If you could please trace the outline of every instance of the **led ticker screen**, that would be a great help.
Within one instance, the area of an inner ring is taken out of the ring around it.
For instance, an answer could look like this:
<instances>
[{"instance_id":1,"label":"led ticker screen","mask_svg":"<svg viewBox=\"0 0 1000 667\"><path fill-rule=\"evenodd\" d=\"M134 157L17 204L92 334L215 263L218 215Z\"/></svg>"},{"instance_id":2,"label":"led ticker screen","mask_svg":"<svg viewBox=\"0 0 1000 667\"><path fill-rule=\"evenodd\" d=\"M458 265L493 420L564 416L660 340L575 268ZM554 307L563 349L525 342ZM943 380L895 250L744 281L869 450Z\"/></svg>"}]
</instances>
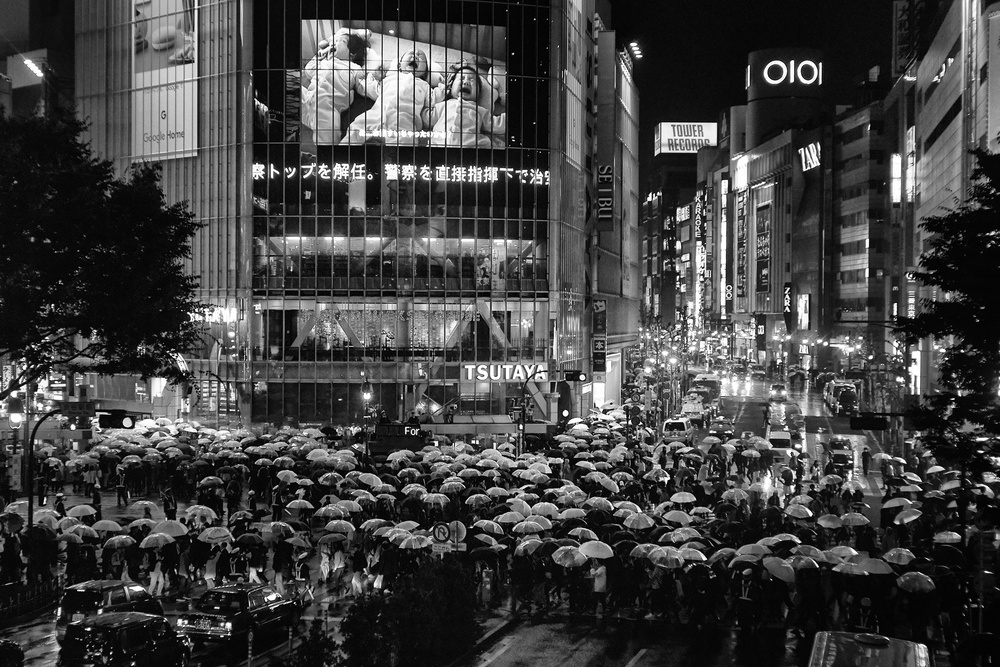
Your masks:
<instances>
[{"instance_id":1,"label":"led ticker screen","mask_svg":"<svg viewBox=\"0 0 1000 667\"><path fill-rule=\"evenodd\" d=\"M319 145L366 144L479 148L506 148L507 69L506 64L506 31L503 27L419 22L390 22L340 18L302 21L300 91L303 142Z\"/></svg>"}]
</instances>

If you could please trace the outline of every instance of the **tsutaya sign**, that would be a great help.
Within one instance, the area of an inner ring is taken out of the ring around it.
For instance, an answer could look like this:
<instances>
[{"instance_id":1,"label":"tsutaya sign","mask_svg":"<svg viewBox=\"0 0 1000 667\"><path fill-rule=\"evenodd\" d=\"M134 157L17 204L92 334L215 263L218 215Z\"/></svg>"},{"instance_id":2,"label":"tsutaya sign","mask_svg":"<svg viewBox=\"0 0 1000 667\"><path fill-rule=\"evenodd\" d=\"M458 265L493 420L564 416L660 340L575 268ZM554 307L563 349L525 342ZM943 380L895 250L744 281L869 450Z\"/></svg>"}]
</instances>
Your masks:
<instances>
[{"instance_id":1,"label":"tsutaya sign","mask_svg":"<svg viewBox=\"0 0 1000 667\"><path fill-rule=\"evenodd\" d=\"M499 363L495 364L464 364L463 369L464 380L489 381L523 382L529 379L539 381L547 380L547 364L522 364Z\"/></svg>"}]
</instances>

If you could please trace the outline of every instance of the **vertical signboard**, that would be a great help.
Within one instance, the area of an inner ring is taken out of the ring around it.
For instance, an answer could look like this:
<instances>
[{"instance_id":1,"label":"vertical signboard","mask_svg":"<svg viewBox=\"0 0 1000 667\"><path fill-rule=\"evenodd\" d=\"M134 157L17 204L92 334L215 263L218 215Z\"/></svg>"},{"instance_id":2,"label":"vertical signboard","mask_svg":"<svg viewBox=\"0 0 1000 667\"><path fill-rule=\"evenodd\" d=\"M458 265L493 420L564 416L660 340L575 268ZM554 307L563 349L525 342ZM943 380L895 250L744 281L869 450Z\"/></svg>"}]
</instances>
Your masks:
<instances>
[{"instance_id":1,"label":"vertical signboard","mask_svg":"<svg viewBox=\"0 0 1000 667\"><path fill-rule=\"evenodd\" d=\"M735 293L737 298L747 298L747 222L746 218L747 200L747 190L739 190L736 195L736 262Z\"/></svg>"},{"instance_id":2,"label":"vertical signboard","mask_svg":"<svg viewBox=\"0 0 1000 667\"><path fill-rule=\"evenodd\" d=\"M597 188L595 212L595 226L598 231L615 231L616 191L616 123L597 123L597 160ZM617 80L616 62L617 54L615 43L615 31L598 31L597 67L599 80L608 84L597 87L598 118L616 118L619 112L616 107L616 88L614 84Z\"/></svg>"},{"instance_id":3,"label":"vertical signboard","mask_svg":"<svg viewBox=\"0 0 1000 667\"><path fill-rule=\"evenodd\" d=\"M770 203L757 208L755 220L756 240L756 286L755 291L758 293L770 291L770 270L771 208Z\"/></svg>"},{"instance_id":4,"label":"vertical signboard","mask_svg":"<svg viewBox=\"0 0 1000 667\"><path fill-rule=\"evenodd\" d=\"M792 282L787 282L783 284L782 303L782 311L787 333L791 333L795 331L796 319L792 291Z\"/></svg>"},{"instance_id":5,"label":"vertical signboard","mask_svg":"<svg viewBox=\"0 0 1000 667\"><path fill-rule=\"evenodd\" d=\"M595 300L593 307L593 322L592 366L595 382L605 382L607 369L607 300Z\"/></svg>"},{"instance_id":6,"label":"vertical signboard","mask_svg":"<svg viewBox=\"0 0 1000 667\"><path fill-rule=\"evenodd\" d=\"M766 315L762 314L754 314L756 350L761 351L765 351L766 349L767 336L766 327Z\"/></svg>"},{"instance_id":7,"label":"vertical signboard","mask_svg":"<svg viewBox=\"0 0 1000 667\"><path fill-rule=\"evenodd\" d=\"M704 190L698 190L695 195L693 224L695 245L694 260L694 326L699 329L702 325L705 302L706 252L706 237L704 203Z\"/></svg>"},{"instance_id":8,"label":"vertical signboard","mask_svg":"<svg viewBox=\"0 0 1000 667\"><path fill-rule=\"evenodd\" d=\"M132 19L132 157L137 161L152 159L162 160L194 156L197 152L198 126L197 122L198 94L197 32L198 18L197 0L134 0Z\"/></svg>"}]
</instances>

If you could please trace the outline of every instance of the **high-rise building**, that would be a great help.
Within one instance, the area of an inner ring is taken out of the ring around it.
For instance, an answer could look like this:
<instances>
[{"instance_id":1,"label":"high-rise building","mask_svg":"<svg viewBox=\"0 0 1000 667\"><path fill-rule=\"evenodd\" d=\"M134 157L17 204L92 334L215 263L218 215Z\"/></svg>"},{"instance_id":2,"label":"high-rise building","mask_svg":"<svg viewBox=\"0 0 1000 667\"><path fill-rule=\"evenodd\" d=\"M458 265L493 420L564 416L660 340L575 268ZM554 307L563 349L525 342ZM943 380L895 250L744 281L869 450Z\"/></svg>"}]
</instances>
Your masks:
<instances>
[{"instance_id":1,"label":"high-rise building","mask_svg":"<svg viewBox=\"0 0 1000 667\"><path fill-rule=\"evenodd\" d=\"M544 1L465 0L444 4L414 0L389 9L376 0L321 4L308 0L150 0L124 3L85 0L75 3L76 93L80 113L91 120L91 145L123 172L135 161L160 161L168 201L187 200L204 227L195 240L189 270L200 278L200 297L212 306L202 347L182 360L198 379L191 398L175 397L166 412L211 423L358 424L366 417L441 419L452 411L456 422L432 427L454 433L513 433L512 413L553 420L563 408L579 415L594 402L592 324L595 298L609 302L608 361L635 337L629 330L639 296L635 148L638 102L627 61L612 39L610 52L592 0ZM615 225L594 235L601 195L598 166L606 153L590 139L603 123L613 126ZM613 117L596 122L592 107L598 71L604 82L604 53L613 64ZM565 382L565 370L587 371L588 381ZM617 396L613 373L607 373L603 396ZM593 237L601 251L587 255ZM589 273L597 257L601 273Z\"/></svg>"}]
</instances>

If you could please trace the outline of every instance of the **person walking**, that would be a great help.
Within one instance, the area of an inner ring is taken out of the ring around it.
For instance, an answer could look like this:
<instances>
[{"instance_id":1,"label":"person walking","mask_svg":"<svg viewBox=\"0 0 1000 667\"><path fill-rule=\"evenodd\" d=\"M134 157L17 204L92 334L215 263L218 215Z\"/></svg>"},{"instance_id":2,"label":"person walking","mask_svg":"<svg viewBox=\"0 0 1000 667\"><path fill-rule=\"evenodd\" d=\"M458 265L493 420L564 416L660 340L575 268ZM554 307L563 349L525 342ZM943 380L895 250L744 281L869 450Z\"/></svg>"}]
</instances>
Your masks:
<instances>
[{"instance_id":1,"label":"person walking","mask_svg":"<svg viewBox=\"0 0 1000 667\"><path fill-rule=\"evenodd\" d=\"M150 577L150 581L147 591L153 597L158 597L162 595L164 590L165 582L163 571L163 560L159 553L155 550L149 550L147 555Z\"/></svg>"},{"instance_id":2,"label":"person walking","mask_svg":"<svg viewBox=\"0 0 1000 667\"><path fill-rule=\"evenodd\" d=\"M102 516L101 505L101 485L97 483L92 484L91 500L90 504L96 511L94 518L95 522L101 520Z\"/></svg>"},{"instance_id":3,"label":"person walking","mask_svg":"<svg viewBox=\"0 0 1000 667\"><path fill-rule=\"evenodd\" d=\"M168 487L163 490L161 496L161 500L166 518L169 520L176 520L177 504L171 489Z\"/></svg>"},{"instance_id":4,"label":"person walking","mask_svg":"<svg viewBox=\"0 0 1000 667\"><path fill-rule=\"evenodd\" d=\"M870 463L871 465L872 456L871 452L868 446L865 446L862 452L861 457L863 471L863 475L867 477L869 473Z\"/></svg>"},{"instance_id":5,"label":"person walking","mask_svg":"<svg viewBox=\"0 0 1000 667\"><path fill-rule=\"evenodd\" d=\"M116 506L120 507L128 504L129 498L126 484L125 473L120 467L112 477L116 491Z\"/></svg>"},{"instance_id":6,"label":"person walking","mask_svg":"<svg viewBox=\"0 0 1000 667\"><path fill-rule=\"evenodd\" d=\"M602 561L596 559L592 559L590 574L592 581L593 607L596 615L598 605L600 605L602 615L607 612L607 570Z\"/></svg>"}]
</instances>

